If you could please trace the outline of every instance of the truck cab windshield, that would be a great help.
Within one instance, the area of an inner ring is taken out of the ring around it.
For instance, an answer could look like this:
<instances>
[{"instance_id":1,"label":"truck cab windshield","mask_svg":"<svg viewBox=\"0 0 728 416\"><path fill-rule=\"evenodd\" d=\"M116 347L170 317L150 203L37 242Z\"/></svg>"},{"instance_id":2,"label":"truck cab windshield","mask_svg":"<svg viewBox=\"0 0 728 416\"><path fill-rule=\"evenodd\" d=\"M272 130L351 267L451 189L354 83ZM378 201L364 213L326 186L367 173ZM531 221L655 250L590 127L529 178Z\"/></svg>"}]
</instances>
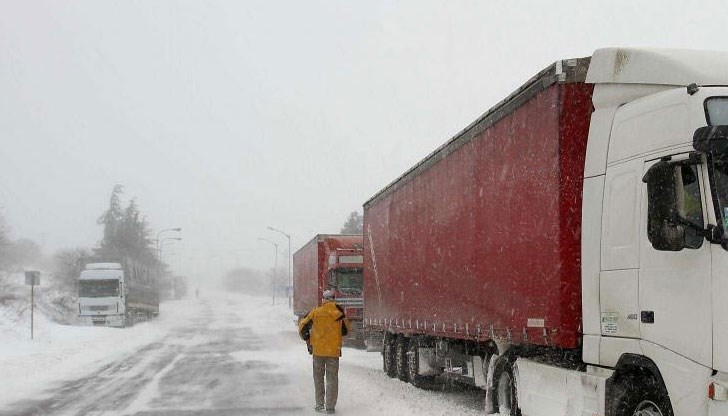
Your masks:
<instances>
[{"instance_id":1,"label":"truck cab windshield","mask_svg":"<svg viewBox=\"0 0 728 416\"><path fill-rule=\"evenodd\" d=\"M345 294L356 295L361 295L362 293L363 284L362 271L357 269L357 270L336 271L336 277L337 287L339 291Z\"/></svg>"},{"instance_id":2,"label":"truck cab windshield","mask_svg":"<svg viewBox=\"0 0 728 416\"><path fill-rule=\"evenodd\" d=\"M119 280L113 279L106 279L102 280L81 280L79 283L79 297L115 297L119 295Z\"/></svg>"}]
</instances>

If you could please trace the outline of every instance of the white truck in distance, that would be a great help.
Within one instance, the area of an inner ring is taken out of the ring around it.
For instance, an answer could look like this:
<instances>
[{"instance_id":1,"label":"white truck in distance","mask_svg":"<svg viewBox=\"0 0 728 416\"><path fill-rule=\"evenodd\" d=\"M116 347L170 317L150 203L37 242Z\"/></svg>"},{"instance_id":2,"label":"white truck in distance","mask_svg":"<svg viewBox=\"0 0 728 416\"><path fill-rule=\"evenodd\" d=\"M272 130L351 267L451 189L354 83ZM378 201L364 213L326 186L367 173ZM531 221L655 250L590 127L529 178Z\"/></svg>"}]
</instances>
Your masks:
<instances>
[{"instance_id":1,"label":"white truck in distance","mask_svg":"<svg viewBox=\"0 0 728 416\"><path fill-rule=\"evenodd\" d=\"M95 262L86 264L79 277L79 316L81 323L90 325L122 327L130 326L137 322L148 320L158 315L159 311L159 297L157 277L153 270L129 260L118 262Z\"/></svg>"}]
</instances>

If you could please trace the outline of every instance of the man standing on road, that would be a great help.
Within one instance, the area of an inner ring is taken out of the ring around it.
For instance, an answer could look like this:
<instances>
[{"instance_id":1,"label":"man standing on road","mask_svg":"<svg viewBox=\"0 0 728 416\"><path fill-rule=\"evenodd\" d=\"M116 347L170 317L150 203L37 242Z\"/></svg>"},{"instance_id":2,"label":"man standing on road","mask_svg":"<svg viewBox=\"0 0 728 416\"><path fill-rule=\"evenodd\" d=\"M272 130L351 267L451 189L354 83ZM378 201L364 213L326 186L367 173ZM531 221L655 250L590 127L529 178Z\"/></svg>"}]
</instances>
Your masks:
<instances>
[{"instance_id":1,"label":"man standing on road","mask_svg":"<svg viewBox=\"0 0 728 416\"><path fill-rule=\"evenodd\" d=\"M313 356L313 372L315 392L315 410L319 412L334 413L338 394L338 371L342 345L342 337L348 334L351 329L349 320L345 316L343 308L335 303L333 290L326 290L323 294L323 304L309 312L299 323L299 335L311 345L309 351ZM326 382L324 386L324 376Z\"/></svg>"}]
</instances>

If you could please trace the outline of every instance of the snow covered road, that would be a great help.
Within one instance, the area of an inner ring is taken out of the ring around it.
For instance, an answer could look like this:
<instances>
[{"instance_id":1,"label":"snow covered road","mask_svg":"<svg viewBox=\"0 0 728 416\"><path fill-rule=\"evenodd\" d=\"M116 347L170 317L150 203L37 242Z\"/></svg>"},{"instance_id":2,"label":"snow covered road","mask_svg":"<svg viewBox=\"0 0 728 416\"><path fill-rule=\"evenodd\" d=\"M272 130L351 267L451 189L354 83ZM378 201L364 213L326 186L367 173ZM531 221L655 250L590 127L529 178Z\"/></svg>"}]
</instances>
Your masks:
<instances>
[{"instance_id":1,"label":"snow covered road","mask_svg":"<svg viewBox=\"0 0 728 416\"><path fill-rule=\"evenodd\" d=\"M7 390L14 392L12 402L0 399L1 415L313 415L313 388L311 378L311 361L303 343L297 337L293 322L284 305L271 306L269 299L221 293L209 293L199 299L164 303L161 319L129 329L83 328L84 337L95 330L106 334L89 342L67 342L78 347L72 351L55 348L62 354L59 360L47 360L45 371L15 372L13 381L5 379ZM345 348L341 363L338 415L444 415L481 414L482 393L472 390L451 388L446 391L422 391L383 374L379 354ZM43 359L43 350L30 355L16 354L12 368L7 356L0 357L0 370L18 368L18 361ZM132 344L129 337L141 339L139 345ZM100 354L98 349L108 347L108 354ZM114 341L127 348L114 349ZM79 328L67 327L70 332Z\"/></svg>"}]
</instances>

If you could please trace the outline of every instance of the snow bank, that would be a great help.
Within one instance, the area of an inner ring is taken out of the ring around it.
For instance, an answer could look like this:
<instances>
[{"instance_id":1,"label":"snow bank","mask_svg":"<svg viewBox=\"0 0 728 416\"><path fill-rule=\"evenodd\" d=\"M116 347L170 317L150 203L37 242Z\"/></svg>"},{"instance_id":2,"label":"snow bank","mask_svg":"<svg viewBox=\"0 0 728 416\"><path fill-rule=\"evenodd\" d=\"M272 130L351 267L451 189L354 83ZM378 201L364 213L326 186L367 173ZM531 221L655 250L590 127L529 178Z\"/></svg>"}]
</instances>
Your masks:
<instances>
[{"instance_id":1,"label":"snow bank","mask_svg":"<svg viewBox=\"0 0 728 416\"><path fill-rule=\"evenodd\" d=\"M154 321L123 329L100 327L82 327L58 324L50 320L42 313L36 314L35 340L30 340L29 317L12 316L13 311L6 308L0 308L0 336L2 340L0 344L0 408L6 407L10 403L31 397L35 399L43 398L55 386L60 382L82 377L115 360L165 336L171 328L182 325L194 316L200 306L198 302L187 300L165 302L160 307L160 318Z\"/></svg>"},{"instance_id":2,"label":"snow bank","mask_svg":"<svg viewBox=\"0 0 728 416\"><path fill-rule=\"evenodd\" d=\"M24 273L15 273L7 274L0 271L0 338L23 336L29 332L29 328L31 296L31 288L25 284ZM42 285L36 286L34 290L35 308L35 315L40 321L44 320L67 324L77 322L77 296L55 282L53 276L42 274Z\"/></svg>"}]
</instances>

